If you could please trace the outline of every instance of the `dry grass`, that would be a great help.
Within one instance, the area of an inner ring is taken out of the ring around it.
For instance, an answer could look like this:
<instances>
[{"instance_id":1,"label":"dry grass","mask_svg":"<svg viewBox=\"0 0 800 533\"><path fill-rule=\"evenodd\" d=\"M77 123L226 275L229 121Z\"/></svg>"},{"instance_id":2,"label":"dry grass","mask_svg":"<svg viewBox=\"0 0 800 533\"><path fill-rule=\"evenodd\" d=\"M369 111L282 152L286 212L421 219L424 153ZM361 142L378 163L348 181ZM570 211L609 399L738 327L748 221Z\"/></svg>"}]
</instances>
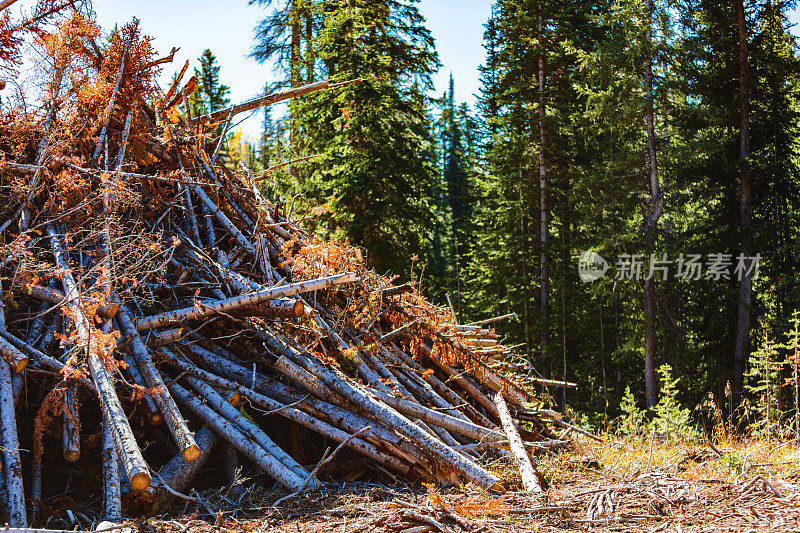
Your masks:
<instances>
[{"instance_id":1,"label":"dry grass","mask_svg":"<svg viewBox=\"0 0 800 533\"><path fill-rule=\"evenodd\" d=\"M712 447L702 442L670 442L653 439L645 438L622 438L607 436L603 443L577 442L573 448L539 459L539 470L547 484L546 493L538 495L515 492L517 475L512 464L496 462L491 467L502 475L510 490L504 494L491 494L468 487L450 489L353 483L330 485L321 491L309 493L275 510L271 506L282 494L251 489L239 506L228 505L231 496L218 493L205 494L206 505L180 520L152 520L138 525L143 531L192 532L239 531L334 532L360 531L422 533L429 531L459 532L594 531L698 532L725 531L800 531L800 450L795 443L750 439L724 441Z\"/></svg>"}]
</instances>

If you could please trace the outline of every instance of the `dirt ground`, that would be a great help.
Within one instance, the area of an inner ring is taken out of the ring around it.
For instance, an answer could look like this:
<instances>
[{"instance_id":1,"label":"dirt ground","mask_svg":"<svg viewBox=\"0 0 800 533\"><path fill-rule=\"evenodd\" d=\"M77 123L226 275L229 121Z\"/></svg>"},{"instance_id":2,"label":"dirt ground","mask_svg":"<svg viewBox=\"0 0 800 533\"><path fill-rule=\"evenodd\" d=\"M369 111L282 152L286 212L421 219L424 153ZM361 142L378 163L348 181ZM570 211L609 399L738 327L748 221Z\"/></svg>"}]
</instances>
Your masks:
<instances>
[{"instance_id":1,"label":"dirt ground","mask_svg":"<svg viewBox=\"0 0 800 533\"><path fill-rule=\"evenodd\" d=\"M361 482L330 484L322 490L303 494L273 507L274 502L286 494L257 489L258 484L245 484L221 492L201 494L201 502L187 502L184 519L152 519L135 525L144 533L173 533L234 531L337 532L454 532L600 531L697 532L800 531L800 452L795 444L744 443L728 446L683 446L648 442L644 439L575 445L573 449L539 459L539 471L547 488L541 495L510 491L502 495L464 488L415 487ZM503 475L508 487L516 487L514 465L495 463L492 468Z\"/></svg>"}]
</instances>

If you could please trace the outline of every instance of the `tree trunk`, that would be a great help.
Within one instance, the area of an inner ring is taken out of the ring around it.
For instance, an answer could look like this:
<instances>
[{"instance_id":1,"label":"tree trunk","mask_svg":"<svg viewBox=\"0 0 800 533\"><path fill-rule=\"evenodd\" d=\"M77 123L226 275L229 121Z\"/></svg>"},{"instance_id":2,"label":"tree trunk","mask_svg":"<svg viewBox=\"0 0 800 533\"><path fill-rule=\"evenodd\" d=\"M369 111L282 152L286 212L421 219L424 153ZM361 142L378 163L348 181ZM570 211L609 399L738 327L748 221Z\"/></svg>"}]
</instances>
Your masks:
<instances>
[{"instance_id":1,"label":"tree trunk","mask_svg":"<svg viewBox=\"0 0 800 533\"><path fill-rule=\"evenodd\" d=\"M533 362L532 355L530 331L529 300L529 286L527 241L528 225L525 205L523 184L524 180L522 162L519 162L520 223L521 250L523 293L523 327L525 339L525 348L527 360L532 364Z\"/></svg>"},{"instance_id":2,"label":"tree trunk","mask_svg":"<svg viewBox=\"0 0 800 533\"><path fill-rule=\"evenodd\" d=\"M751 211L752 195L751 172L749 161L750 140L749 135L749 78L747 29L743 0L736 0L737 26L740 114L740 205L741 233L741 251L744 256L750 255L751 237ZM750 314L752 299L752 277L750 268L746 268L740 281L735 347L731 385L734 404L738 404L742 391L744 371L749 349Z\"/></svg>"},{"instance_id":3,"label":"tree trunk","mask_svg":"<svg viewBox=\"0 0 800 533\"><path fill-rule=\"evenodd\" d=\"M548 208L548 186L545 153L546 147L545 118L546 114L544 94L545 84L544 55L541 50L542 42L543 20L541 10L543 6L539 3L538 40L539 54L538 63L539 103L539 145L540 203L540 341L541 357L546 358L548 350L549 338L549 298L548 257L547 253L549 221Z\"/></svg>"},{"instance_id":4,"label":"tree trunk","mask_svg":"<svg viewBox=\"0 0 800 533\"><path fill-rule=\"evenodd\" d=\"M304 16L305 22L306 57L305 59L307 72L306 77L306 84L313 83L314 79L314 67L315 65L313 47L313 20L311 10L312 6L307 6Z\"/></svg>"},{"instance_id":5,"label":"tree trunk","mask_svg":"<svg viewBox=\"0 0 800 533\"><path fill-rule=\"evenodd\" d=\"M503 398L502 392L498 392L495 396L494 400L496 404L504 430L508 439L511 451L518 466L525 490L529 492L538 493L544 492L542 488L537 475L519 434L519 432L510 414L508 407Z\"/></svg>"},{"instance_id":6,"label":"tree trunk","mask_svg":"<svg viewBox=\"0 0 800 533\"><path fill-rule=\"evenodd\" d=\"M652 0L645 0L645 8L647 19L647 26L645 32L645 90L646 94L645 125L647 140L647 160L650 191L653 210L645 220L645 229L648 248L651 254L655 244L657 223L663 211L663 199L661 195L658 172L654 118L653 75L652 38ZM656 309L654 276L648 275L645 280L644 300L645 314L645 376L646 398L648 409L652 409L657 404L657 397L655 367L655 319Z\"/></svg>"}]
</instances>

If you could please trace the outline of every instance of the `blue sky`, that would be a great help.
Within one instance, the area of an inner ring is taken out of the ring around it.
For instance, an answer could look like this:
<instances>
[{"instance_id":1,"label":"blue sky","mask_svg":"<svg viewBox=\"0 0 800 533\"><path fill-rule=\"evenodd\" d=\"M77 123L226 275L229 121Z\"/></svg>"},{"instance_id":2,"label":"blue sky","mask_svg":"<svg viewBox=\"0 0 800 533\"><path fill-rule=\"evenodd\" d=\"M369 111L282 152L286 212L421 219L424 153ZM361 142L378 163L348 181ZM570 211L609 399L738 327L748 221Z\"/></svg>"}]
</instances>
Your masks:
<instances>
[{"instance_id":1,"label":"blue sky","mask_svg":"<svg viewBox=\"0 0 800 533\"><path fill-rule=\"evenodd\" d=\"M173 65L166 68L162 77L167 81L186 59L194 61L205 48L210 48L218 58L222 67L221 74L223 82L231 87L231 100L238 103L261 93L266 82L276 81L276 74L267 66L259 64L246 57L253 43L253 28L264 13L262 9L248 5L245 0L95 0L95 7L98 21L107 32L116 23L125 23L135 16L141 20L143 32L155 38L154 45L159 52L167 53L173 45L181 48ZM451 71L455 79L456 99L474 105L479 86L478 67L485 57L482 46L483 26L490 14L492 0L422 0L419 6L435 39L442 66L435 78L437 94L445 90ZM247 134L255 137L260 129L259 117L255 116L241 125ZM795 10L790 17L795 24L800 23L800 10ZM797 35L800 31L799 24L794 30Z\"/></svg>"},{"instance_id":2,"label":"blue sky","mask_svg":"<svg viewBox=\"0 0 800 533\"><path fill-rule=\"evenodd\" d=\"M266 82L276 81L277 77L269 66L261 65L246 57L252 45L254 24L264 15L264 11L254 6L248 6L246 0L118 0L95 0L94 7L100 24L106 32L116 23L125 23L135 16L140 19L143 32L153 37L156 50L165 54L174 46L181 47L172 66L168 65L163 74L165 82L188 59L194 61L205 48L210 48L220 60L222 82L231 87L231 100L236 103L262 93ZM451 70L455 79L456 99L474 104L474 94L478 92L479 82L477 69L484 57L482 45L483 26L490 14L491 0L423 0L419 6L436 40L437 49L443 66L435 78L437 93L446 89ZM260 126L258 115L240 125L250 135L256 137Z\"/></svg>"}]
</instances>

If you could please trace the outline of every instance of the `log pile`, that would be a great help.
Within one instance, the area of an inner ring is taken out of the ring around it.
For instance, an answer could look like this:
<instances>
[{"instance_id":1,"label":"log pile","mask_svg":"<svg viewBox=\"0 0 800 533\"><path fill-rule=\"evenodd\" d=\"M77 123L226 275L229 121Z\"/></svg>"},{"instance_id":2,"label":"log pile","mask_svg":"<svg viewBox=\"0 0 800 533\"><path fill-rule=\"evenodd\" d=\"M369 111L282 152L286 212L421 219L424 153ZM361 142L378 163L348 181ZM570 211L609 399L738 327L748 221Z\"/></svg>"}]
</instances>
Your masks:
<instances>
[{"instance_id":1,"label":"log pile","mask_svg":"<svg viewBox=\"0 0 800 533\"><path fill-rule=\"evenodd\" d=\"M121 27L102 49L94 22L74 11L50 33L44 32L36 40L47 66L42 102L6 104L0 134L3 157L0 162L2 302L0 310L0 433L2 440L2 506L11 527L26 527L29 517L46 515L48 500L65 489L58 474L71 462L92 473L106 519L118 518L137 504L161 512L216 455L224 455L231 471L241 456L290 493L321 486L313 466L328 444L349 449L385 479L413 482L470 482L482 488L500 488L500 480L479 461L485 451L541 449L553 443L543 423L530 408L532 383L506 376L503 366L511 352L486 325L458 325L450 310L432 305L409 285L398 285L366 268L357 249L313 238L262 193L258 177L244 168L234 169L220 155L221 140L239 113L318 90L336 90L325 81L195 117L186 104L198 82L193 77L185 81L186 64L165 93L154 82L159 67L173 58L156 59L135 22ZM504 432L508 412L526 417L528 430Z\"/></svg>"}]
</instances>

